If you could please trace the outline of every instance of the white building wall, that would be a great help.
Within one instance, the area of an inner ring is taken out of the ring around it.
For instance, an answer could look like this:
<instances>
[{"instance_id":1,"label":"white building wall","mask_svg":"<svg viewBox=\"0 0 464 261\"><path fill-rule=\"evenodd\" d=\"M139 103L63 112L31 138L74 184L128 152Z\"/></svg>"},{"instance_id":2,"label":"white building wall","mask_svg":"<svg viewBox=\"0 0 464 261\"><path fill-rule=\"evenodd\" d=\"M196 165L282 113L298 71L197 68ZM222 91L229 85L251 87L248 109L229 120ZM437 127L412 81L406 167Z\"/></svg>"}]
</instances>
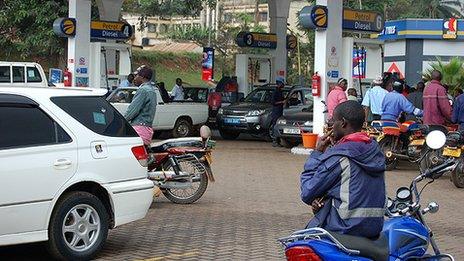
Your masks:
<instances>
[{"instance_id":1,"label":"white building wall","mask_svg":"<svg viewBox=\"0 0 464 261\"><path fill-rule=\"evenodd\" d=\"M460 41L456 41L448 40L450 41L440 40L424 40L423 43L423 54L425 55L444 56L464 56L464 42Z\"/></svg>"},{"instance_id":2,"label":"white building wall","mask_svg":"<svg viewBox=\"0 0 464 261\"><path fill-rule=\"evenodd\" d=\"M398 56L403 56L405 55L406 45L406 41L404 40L400 40L392 42L390 41L385 42L385 54L384 52L385 57Z\"/></svg>"}]
</instances>

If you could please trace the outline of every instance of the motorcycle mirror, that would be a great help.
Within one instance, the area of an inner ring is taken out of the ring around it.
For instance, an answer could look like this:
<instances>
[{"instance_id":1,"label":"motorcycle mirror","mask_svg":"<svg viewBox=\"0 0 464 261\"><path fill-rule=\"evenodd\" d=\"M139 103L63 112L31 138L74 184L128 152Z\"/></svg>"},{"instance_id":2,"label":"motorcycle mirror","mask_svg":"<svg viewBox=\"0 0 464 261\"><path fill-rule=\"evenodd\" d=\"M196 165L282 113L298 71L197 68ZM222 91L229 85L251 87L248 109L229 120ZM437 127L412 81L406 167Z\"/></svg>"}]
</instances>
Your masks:
<instances>
[{"instance_id":1,"label":"motorcycle mirror","mask_svg":"<svg viewBox=\"0 0 464 261\"><path fill-rule=\"evenodd\" d=\"M200 135L203 140L206 140L212 136L212 134L211 130L208 126L204 125L200 128Z\"/></svg>"},{"instance_id":2,"label":"motorcycle mirror","mask_svg":"<svg viewBox=\"0 0 464 261\"><path fill-rule=\"evenodd\" d=\"M426 145L432 149L439 149L445 145L446 141L446 135L442 132L438 130L433 130L435 131L431 131L426 137Z\"/></svg>"},{"instance_id":3,"label":"motorcycle mirror","mask_svg":"<svg viewBox=\"0 0 464 261\"><path fill-rule=\"evenodd\" d=\"M426 208L422 211L424 214L427 213L437 213L439 210L439 205L435 202L430 202L427 207L428 208Z\"/></svg>"}]
</instances>

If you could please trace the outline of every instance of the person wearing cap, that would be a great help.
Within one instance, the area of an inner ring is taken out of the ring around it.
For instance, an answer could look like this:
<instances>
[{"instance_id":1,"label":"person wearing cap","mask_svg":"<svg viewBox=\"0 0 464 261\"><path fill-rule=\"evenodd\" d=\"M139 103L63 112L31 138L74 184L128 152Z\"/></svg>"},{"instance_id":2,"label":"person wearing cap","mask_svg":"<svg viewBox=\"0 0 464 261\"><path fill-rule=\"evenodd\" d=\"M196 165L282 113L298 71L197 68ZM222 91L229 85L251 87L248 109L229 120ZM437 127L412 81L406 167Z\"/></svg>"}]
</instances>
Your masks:
<instances>
[{"instance_id":1,"label":"person wearing cap","mask_svg":"<svg viewBox=\"0 0 464 261\"><path fill-rule=\"evenodd\" d=\"M347 101L347 97L345 92L347 88L347 80L343 78L341 78L337 81L337 85L329 92L327 99L328 119L332 118L335 107L339 104L345 101Z\"/></svg>"},{"instance_id":2,"label":"person wearing cap","mask_svg":"<svg viewBox=\"0 0 464 261\"><path fill-rule=\"evenodd\" d=\"M276 80L276 89L274 92L272 100L272 105L273 105L271 117L270 132L273 142L273 146L279 146L279 142L278 142L276 133L275 132L275 128L274 128L277 121L283 114L283 108L286 101L283 95L283 91L282 90L285 84L285 79L282 77L277 77Z\"/></svg>"},{"instance_id":3,"label":"person wearing cap","mask_svg":"<svg viewBox=\"0 0 464 261\"><path fill-rule=\"evenodd\" d=\"M381 119L382 111L382 103L386 94L389 92L382 87L383 83L383 81L381 77L377 77L377 78L373 80L372 85L373 87L368 91L367 92L362 102L362 106L363 105L365 110L366 118L369 113L369 109L371 111L373 120L379 120Z\"/></svg>"},{"instance_id":4,"label":"person wearing cap","mask_svg":"<svg viewBox=\"0 0 464 261\"><path fill-rule=\"evenodd\" d=\"M153 133L152 125L153 123L156 110L157 100L155 89L152 85L151 80L153 76L153 70L145 66L137 70L134 80L134 84L139 87L136 92L131 103L126 112L125 117L131 124L135 130L142 139L145 145L149 145L152 139Z\"/></svg>"},{"instance_id":5,"label":"person wearing cap","mask_svg":"<svg viewBox=\"0 0 464 261\"><path fill-rule=\"evenodd\" d=\"M403 84L399 81L395 81L393 84L393 91L386 94L383 100L382 105L382 113L381 120L392 121L397 122L402 112L405 112L409 114L413 114L415 116L419 116L419 117L423 115L423 111L421 109L417 108L402 94L403 90Z\"/></svg>"}]
</instances>

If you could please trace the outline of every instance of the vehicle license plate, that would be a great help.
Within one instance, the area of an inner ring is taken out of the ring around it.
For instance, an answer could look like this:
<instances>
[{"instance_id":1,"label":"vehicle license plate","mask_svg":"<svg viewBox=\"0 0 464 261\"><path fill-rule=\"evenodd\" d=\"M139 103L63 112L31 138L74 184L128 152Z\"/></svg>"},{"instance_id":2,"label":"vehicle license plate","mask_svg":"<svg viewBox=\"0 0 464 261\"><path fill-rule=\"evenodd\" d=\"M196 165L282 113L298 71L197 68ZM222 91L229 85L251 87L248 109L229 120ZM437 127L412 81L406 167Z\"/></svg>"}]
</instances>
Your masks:
<instances>
[{"instance_id":1,"label":"vehicle license plate","mask_svg":"<svg viewBox=\"0 0 464 261\"><path fill-rule=\"evenodd\" d=\"M301 134L301 133L300 129L292 128L284 128L283 133L286 134L299 134L297 135Z\"/></svg>"},{"instance_id":2,"label":"vehicle license plate","mask_svg":"<svg viewBox=\"0 0 464 261\"><path fill-rule=\"evenodd\" d=\"M417 140L412 140L409 145L416 146L423 146L425 142L425 139L419 139Z\"/></svg>"},{"instance_id":3,"label":"vehicle license plate","mask_svg":"<svg viewBox=\"0 0 464 261\"><path fill-rule=\"evenodd\" d=\"M224 123L229 124L240 124L240 119L238 118L224 118Z\"/></svg>"},{"instance_id":4,"label":"vehicle license plate","mask_svg":"<svg viewBox=\"0 0 464 261\"><path fill-rule=\"evenodd\" d=\"M456 158L460 157L461 153L461 149L459 148L453 149L455 148L444 148L443 152L443 156L445 156L456 157Z\"/></svg>"}]
</instances>

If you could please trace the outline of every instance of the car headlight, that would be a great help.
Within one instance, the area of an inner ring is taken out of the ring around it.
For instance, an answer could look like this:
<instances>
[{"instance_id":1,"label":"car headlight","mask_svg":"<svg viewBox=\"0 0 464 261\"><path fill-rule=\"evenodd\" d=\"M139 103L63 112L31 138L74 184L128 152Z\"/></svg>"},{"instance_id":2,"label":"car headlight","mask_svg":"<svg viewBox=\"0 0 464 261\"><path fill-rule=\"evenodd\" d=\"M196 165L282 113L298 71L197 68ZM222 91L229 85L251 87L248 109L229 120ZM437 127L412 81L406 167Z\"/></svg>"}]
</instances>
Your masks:
<instances>
[{"instance_id":1,"label":"car headlight","mask_svg":"<svg viewBox=\"0 0 464 261\"><path fill-rule=\"evenodd\" d=\"M219 108L218 113L219 114L223 114L223 108Z\"/></svg>"},{"instance_id":2,"label":"car headlight","mask_svg":"<svg viewBox=\"0 0 464 261\"><path fill-rule=\"evenodd\" d=\"M263 110L254 110L249 112L248 112L247 116L258 116L264 114L265 111Z\"/></svg>"},{"instance_id":3,"label":"car headlight","mask_svg":"<svg viewBox=\"0 0 464 261\"><path fill-rule=\"evenodd\" d=\"M279 119L277 122L278 125L286 125L287 124L286 119Z\"/></svg>"},{"instance_id":4,"label":"car headlight","mask_svg":"<svg viewBox=\"0 0 464 261\"><path fill-rule=\"evenodd\" d=\"M310 121L306 121L304 124L304 126L310 126L311 124L311 122Z\"/></svg>"}]
</instances>

